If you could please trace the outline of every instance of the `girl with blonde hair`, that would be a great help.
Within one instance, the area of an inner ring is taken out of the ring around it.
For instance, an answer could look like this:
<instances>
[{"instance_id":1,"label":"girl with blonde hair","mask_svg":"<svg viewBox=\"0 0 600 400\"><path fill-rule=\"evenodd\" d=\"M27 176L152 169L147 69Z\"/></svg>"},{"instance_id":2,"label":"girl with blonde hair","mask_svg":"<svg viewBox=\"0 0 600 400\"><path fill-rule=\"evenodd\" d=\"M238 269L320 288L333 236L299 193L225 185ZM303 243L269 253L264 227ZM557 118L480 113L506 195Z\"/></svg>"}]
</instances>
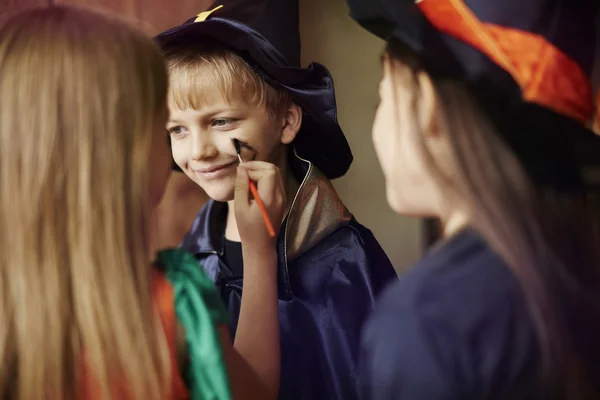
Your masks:
<instances>
[{"instance_id":1,"label":"girl with blonde hair","mask_svg":"<svg viewBox=\"0 0 600 400\"><path fill-rule=\"evenodd\" d=\"M0 397L15 399L72 399L76 398L149 399L182 398L267 398L277 391L279 368L275 254L268 251L275 246L262 230L262 217L248 194L248 171L240 166L235 206L241 233L249 238L247 271L255 278L242 306L251 333L230 344L225 324L228 317L215 289L191 256L176 250L158 253L157 262L151 248L153 210L160 201L172 166L165 125L168 115L166 104L168 78L161 53L151 40L120 22L93 12L63 7L24 11L0 25L0 381ZM273 219L282 215L283 191L275 178L250 172Z\"/></svg>"}]
</instances>

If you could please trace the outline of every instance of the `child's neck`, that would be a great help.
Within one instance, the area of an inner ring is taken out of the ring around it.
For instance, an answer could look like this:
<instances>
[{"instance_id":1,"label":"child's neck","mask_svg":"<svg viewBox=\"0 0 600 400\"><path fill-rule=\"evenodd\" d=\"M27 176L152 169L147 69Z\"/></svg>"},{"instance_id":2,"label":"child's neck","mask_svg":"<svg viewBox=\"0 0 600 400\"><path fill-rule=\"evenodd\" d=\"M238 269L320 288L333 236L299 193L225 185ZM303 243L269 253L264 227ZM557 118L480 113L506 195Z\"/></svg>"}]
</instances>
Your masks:
<instances>
[{"instance_id":1,"label":"child's neck","mask_svg":"<svg viewBox=\"0 0 600 400\"><path fill-rule=\"evenodd\" d=\"M280 169L286 186L286 198L287 202L285 216L287 214L299 187L299 183L292 172L289 168ZM240 242L241 240L237 226L234 210L234 201L232 200L228 202L228 210L225 233L225 239L236 242Z\"/></svg>"}]
</instances>

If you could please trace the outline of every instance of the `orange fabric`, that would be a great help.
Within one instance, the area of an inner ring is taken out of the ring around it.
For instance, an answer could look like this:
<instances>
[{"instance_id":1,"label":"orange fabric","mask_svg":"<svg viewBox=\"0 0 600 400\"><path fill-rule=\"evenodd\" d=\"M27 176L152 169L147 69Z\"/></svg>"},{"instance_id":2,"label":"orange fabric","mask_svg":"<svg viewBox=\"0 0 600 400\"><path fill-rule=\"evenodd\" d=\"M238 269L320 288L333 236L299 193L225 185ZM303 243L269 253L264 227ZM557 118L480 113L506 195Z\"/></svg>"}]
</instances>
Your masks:
<instances>
[{"instance_id":1,"label":"orange fabric","mask_svg":"<svg viewBox=\"0 0 600 400\"><path fill-rule=\"evenodd\" d=\"M176 350L176 317L174 307L174 295L172 286L164 274L164 273L153 269L152 282L152 294L155 308L158 312L164 329L169 351L169 355L171 367L171 374L173 382L172 395L172 400L183 400L189 398L189 393L183 381L181 373L179 369ZM99 388L86 370L84 361L82 371L82 380L83 398L87 400L93 400L98 398ZM112 388L113 392L111 398L117 400L130 400L132 397L126 393L126 385L117 384Z\"/></svg>"},{"instance_id":2,"label":"orange fabric","mask_svg":"<svg viewBox=\"0 0 600 400\"><path fill-rule=\"evenodd\" d=\"M468 44L481 51L512 76L521 88L525 100L541 105L586 124L592 120L594 112L593 96L591 82L581 67L568 56L549 42L542 36L517 29L481 22L462 0L423 0L418 3L419 8L436 29Z\"/></svg>"}]
</instances>

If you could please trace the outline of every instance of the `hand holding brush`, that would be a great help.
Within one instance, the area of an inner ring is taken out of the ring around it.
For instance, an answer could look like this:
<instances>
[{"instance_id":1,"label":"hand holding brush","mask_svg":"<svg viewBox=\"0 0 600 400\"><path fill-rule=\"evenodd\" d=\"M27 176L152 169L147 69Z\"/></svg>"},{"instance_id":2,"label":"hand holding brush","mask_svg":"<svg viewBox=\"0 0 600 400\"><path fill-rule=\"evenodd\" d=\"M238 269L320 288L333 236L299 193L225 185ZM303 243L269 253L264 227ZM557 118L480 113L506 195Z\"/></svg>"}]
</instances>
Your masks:
<instances>
[{"instance_id":1,"label":"hand holding brush","mask_svg":"<svg viewBox=\"0 0 600 400\"><path fill-rule=\"evenodd\" d=\"M241 144L239 140L233 138L233 142L240 162L240 168L238 168L238 182L241 174L246 176L247 182L239 182L236 184L236 208L240 203L237 198L242 193L238 193L238 189L251 192L253 199L247 196L248 202L246 212L259 212L269 235L272 239L276 237L276 231L272 222L279 224L283 216L283 208L285 205L285 192L282 181L277 168L272 164L265 162L255 161L245 162L241 154ZM237 216L239 209L236 209L236 217L238 221L238 229L242 235L239 219ZM258 210L251 210L254 206ZM240 216L243 220L245 216Z\"/></svg>"}]
</instances>

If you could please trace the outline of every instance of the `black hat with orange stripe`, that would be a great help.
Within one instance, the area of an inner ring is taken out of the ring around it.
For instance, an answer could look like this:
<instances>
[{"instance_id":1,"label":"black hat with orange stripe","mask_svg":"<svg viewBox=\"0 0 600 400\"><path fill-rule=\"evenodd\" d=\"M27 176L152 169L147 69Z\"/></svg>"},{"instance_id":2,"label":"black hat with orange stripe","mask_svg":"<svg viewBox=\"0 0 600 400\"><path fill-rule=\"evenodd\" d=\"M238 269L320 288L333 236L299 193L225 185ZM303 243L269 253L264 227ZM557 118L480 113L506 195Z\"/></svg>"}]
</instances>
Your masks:
<instances>
[{"instance_id":1,"label":"black hat with orange stripe","mask_svg":"<svg viewBox=\"0 0 600 400\"><path fill-rule=\"evenodd\" d=\"M504 140L513 149L536 182L564 189L581 189L583 184L598 186L600 178L596 172L600 166L600 137L590 130L595 112L591 78L596 48L600 43L595 43L597 18L600 2L594 0L347 0L352 18L369 31L383 39L400 41L417 57L421 66L433 76L463 80L482 104Z\"/></svg>"}]
</instances>

